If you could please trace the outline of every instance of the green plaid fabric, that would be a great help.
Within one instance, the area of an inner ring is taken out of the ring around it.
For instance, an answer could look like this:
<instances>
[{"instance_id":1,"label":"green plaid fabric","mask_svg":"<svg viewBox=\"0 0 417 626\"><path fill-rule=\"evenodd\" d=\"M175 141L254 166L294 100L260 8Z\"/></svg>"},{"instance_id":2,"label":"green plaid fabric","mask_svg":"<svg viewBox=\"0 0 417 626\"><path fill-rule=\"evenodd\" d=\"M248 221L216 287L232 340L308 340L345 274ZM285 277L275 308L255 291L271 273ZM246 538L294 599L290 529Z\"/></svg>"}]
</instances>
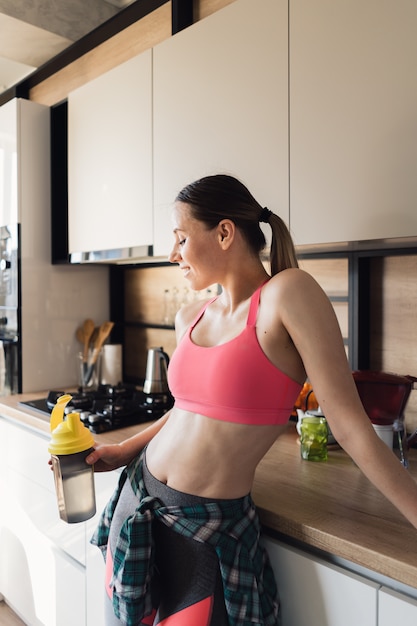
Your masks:
<instances>
[{"instance_id":1,"label":"green plaid fabric","mask_svg":"<svg viewBox=\"0 0 417 626\"><path fill-rule=\"evenodd\" d=\"M133 490L139 499L139 504L133 515L126 519L121 529L115 550L112 582L113 590L113 606L115 614L126 626L134 626L153 611L150 589L154 561L153 556L152 520L156 518L183 536L212 545L218 555L223 583L225 600L230 626L277 626L279 622L279 608L275 579L266 553L260 544L260 524L254 504L250 495L237 500L222 500L190 506L165 506L156 498L147 494L142 477L143 454L123 470L118 487L102 514L100 521L91 541L101 549L105 558L111 521L122 487L128 478L131 482Z\"/></svg>"}]
</instances>

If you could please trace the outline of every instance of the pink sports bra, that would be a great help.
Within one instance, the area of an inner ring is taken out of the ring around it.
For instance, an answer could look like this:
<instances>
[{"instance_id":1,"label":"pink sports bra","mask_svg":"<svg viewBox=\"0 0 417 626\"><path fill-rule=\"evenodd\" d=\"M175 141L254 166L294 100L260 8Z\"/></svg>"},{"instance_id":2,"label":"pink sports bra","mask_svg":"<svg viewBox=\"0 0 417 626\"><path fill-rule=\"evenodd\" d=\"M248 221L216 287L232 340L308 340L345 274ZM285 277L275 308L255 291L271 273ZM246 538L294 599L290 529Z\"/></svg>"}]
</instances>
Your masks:
<instances>
[{"instance_id":1,"label":"pink sports bra","mask_svg":"<svg viewBox=\"0 0 417 626\"><path fill-rule=\"evenodd\" d=\"M222 421L251 425L274 425L287 423L302 386L272 364L261 349L256 334L256 322L262 285L252 294L246 327L239 335L226 343L210 347L197 346L191 339L191 332L204 314L205 310L217 298L214 298L205 304L179 343L171 358L168 370L168 380L170 389L175 399L175 407Z\"/></svg>"}]
</instances>

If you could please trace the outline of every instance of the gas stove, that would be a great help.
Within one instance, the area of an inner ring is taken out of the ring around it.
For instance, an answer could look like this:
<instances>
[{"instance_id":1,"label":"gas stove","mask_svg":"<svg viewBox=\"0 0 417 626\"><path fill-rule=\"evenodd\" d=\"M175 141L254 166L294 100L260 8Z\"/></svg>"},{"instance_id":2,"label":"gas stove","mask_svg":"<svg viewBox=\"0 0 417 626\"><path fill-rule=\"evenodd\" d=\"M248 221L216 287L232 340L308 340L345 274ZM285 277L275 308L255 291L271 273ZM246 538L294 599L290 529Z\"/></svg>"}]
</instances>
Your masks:
<instances>
[{"instance_id":1,"label":"gas stove","mask_svg":"<svg viewBox=\"0 0 417 626\"><path fill-rule=\"evenodd\" d=\"M79 390L75 393L71 393L72 399L65 408L66 413L76 412L80 414L80 419L90 431L97 434L158 419L172 407L174 401L169 393L145 394L140 386L125 384L120 384L116 386L102 385L95 391L85 391ZM58 398L67 392L51 390L46 398L19 403L49 416Z\"/></svg>"}]
</instances>

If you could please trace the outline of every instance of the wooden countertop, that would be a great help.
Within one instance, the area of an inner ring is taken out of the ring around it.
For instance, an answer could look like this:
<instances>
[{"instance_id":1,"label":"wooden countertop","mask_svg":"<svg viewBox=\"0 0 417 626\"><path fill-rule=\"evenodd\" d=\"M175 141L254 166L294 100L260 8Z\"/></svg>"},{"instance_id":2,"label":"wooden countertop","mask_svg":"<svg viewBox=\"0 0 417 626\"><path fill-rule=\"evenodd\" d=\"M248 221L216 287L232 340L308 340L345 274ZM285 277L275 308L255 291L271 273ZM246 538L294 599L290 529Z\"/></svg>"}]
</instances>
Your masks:
<instances>
[{"instance_id":1,"label":"wooden countertop","mask_svg":"<svg viewBox=\"0 0 417 626\"><path fill-rule=\"evenodd\" d=\"M417 531L369 481L346 453L339 446L329 446L328 462L317 462L303 461L300 456L298 437L293 422L288 430L273 446L258 466L253 491L253 497L259 509L261 521L267 527L308 545L347 560L413 587L417 588ZM410 472L417 479L417 455L414 449L410 451Z\"/></svg>"},{"instance_id":2,"label":"wooden countertop","mask_svg":"<svg viewBox=\"0 0 417 626\"><path fill-rule=\"evenodd\" d=\"M338 447L330 446L328 461L322 463L303 461L300 456L298 439L294 424L290 423L287 431L278 439L258 466L253 489L254 500L258 507L262 524L266 527L292 539L347 560L405 584L417 588L417 532L365 477L349 457ZM0 414L21 424L49 434L49 422L38 412L19 406L19 402L44 397L47 393L31 393L0 398ZM97 442L116 443L145 428L146 423L95 436ZM410 453L410 471L417 480L417 452L414 448Z\"/></svg>"}]
</instances>

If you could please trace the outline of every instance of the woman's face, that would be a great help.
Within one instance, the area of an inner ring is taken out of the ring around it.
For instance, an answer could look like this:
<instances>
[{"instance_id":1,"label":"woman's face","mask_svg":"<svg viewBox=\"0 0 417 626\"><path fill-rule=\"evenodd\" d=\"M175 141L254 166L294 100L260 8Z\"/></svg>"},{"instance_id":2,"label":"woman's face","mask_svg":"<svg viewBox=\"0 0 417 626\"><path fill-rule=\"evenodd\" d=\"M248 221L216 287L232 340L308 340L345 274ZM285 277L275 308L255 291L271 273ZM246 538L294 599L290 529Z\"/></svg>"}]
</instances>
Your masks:
<instances>
[{"instance_id":1,"label":"woman's face","mask_svg":"<svg viewBox=\"0 0 417 626\"><path fill-rule=\"evenodd\" d=\"M192 217L189 205L182 202L175 202L173 213L175 243L169 257L170 263L178 263L183 275L189 282L191 288L197 291L208 287L218 281L217 273L219 260L218 232L216 228L210 229L202 222Z\"/></svg>"}]
</instances>

